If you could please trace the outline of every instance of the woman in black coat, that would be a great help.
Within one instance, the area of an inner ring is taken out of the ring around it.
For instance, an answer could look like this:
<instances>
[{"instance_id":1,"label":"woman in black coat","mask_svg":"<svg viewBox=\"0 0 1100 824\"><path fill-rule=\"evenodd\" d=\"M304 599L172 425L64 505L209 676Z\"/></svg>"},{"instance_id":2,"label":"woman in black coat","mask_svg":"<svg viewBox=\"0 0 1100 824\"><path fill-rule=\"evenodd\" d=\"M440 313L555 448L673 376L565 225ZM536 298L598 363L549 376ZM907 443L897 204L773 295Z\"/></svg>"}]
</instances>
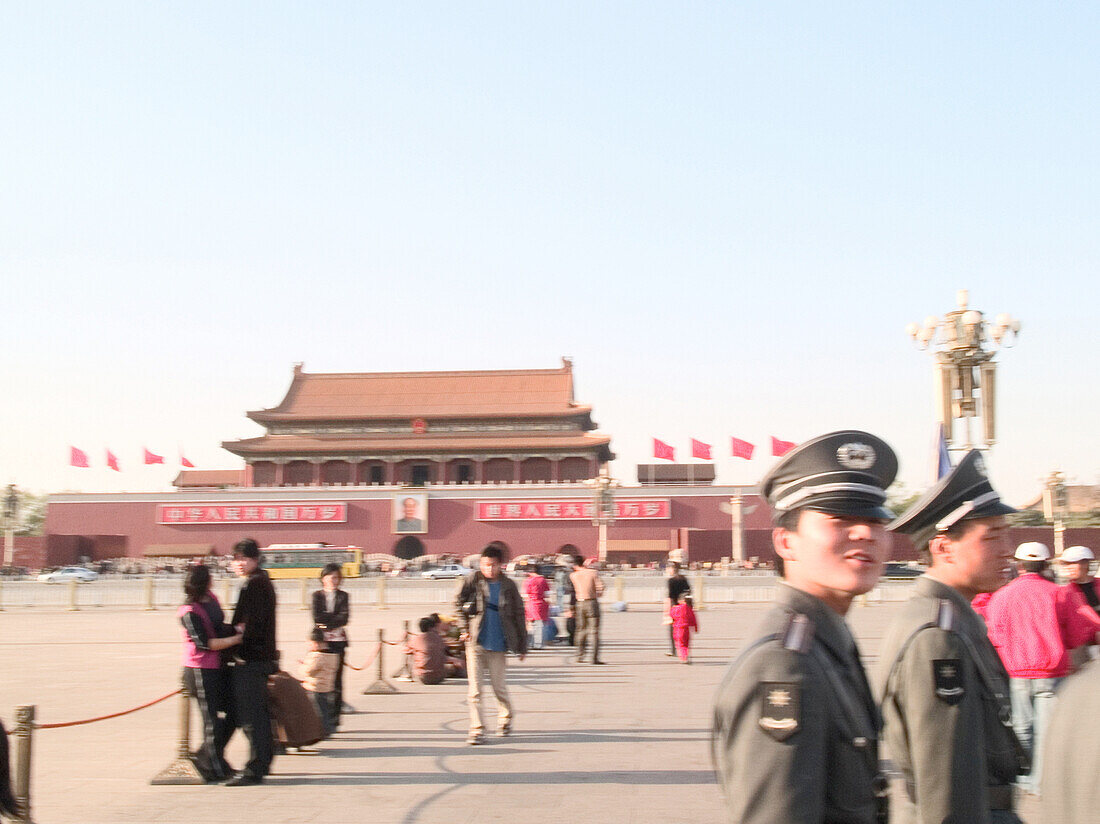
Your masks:
<instances>
[{"instance_id":1,"label":"woman in black coat","mask_svg":"<svg viewBox=\"0 0 1100 824\"><path fill-rule=\"evenodd\" d=\"M340 565L330 562L322 570L320 577L322 584L322 589L315 591L312 597L312 615L315 626L323 630L329 651L338 655L338 665L335 684L336 699L334 724L338 728L344 705L342 688L343 680L344 659L348 643L346 628L349 618L349 597L347 592L340 589L342 582L342 573Z\"/></svg>"}]
</instances>

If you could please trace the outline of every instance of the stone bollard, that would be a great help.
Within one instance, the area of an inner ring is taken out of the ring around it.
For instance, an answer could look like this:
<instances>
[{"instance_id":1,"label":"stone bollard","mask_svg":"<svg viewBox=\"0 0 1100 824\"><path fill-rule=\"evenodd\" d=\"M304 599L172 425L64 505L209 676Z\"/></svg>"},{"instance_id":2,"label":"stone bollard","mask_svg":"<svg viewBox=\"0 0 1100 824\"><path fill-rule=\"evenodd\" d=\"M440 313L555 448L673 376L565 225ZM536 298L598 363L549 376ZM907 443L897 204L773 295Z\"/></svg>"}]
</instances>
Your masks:
<instances>
[{"instance_id":1,"label":"stone bollard","mask_svg":"<svg viewBox=\"0 0 1100 824\"><path fill-rule=\"evenodd\" d=\"M34 705L22 705L16 707L16 725L12 734L15 740L15 763L16 769L14 793L18 811L15 821L25 824L32 824L31 802L32 748L36 709Z\"/></svg>"},{"instance_id":2,"label":"stone bollard","mask_svg":"<svg viewBox=\"0 0 1100 824\"><path fill-rule=\"evenodd\" d=\"M0 611L4 611L3 600L3 583L0 579Z\"/></svg>"},{"instance_id":3,"label":"stone bollard","mask_svg":"<svg viewBox=\"0 0 1100 824\"><path fill-rule=\"evenodd\" d=\"M148 611L156 610L155 597L155 583L152 576L146 576L144 583L145 604L144 609Z\"/></svg>"},{"instance_id":4,"label":"stone bollard","mask_svg":"<svg viewBox=\"0 0 1100 824\"><path fill-rule=\"evenodd\" d=\"M397 693L400 691L387 681L384 674L384 630L378 629L378 641L379 647L377 655L377 674L375 682L367 688L363 690L362 694L366 695L371 694L390 694Z\"/></svg>"},{"instance_id":5,"label":"stone bollard","mask_svg":"<svg viewBox=\"0 0 1100 824\"><path fill-rule=\"evenodd\" d=\"M613 580L614 592L614 601L619 603L624 601L624 584L622 576L616 575Z\"/></svg>"},{"instance_id":6,"label":"stone bollard","mask_svg":"<svg viewBox=\"0 0 1100 824\"><path fill-rule=\"evenodd\" d=\"M695 576L692 589L693 609L697 611L705 610L705 577L700 573Z\"/></svg>"},{"instance_id":7,"label":"stone bollard","mask_svg":"<svg viewBox=\"0 0 1100 824\"><path fill-rule=\"evenodd\" d=\"M409 661L410 657L407 652L403 652L402 657L402 666L394 673L393 677L399 681L410 682L414 681ZM409 626L410 622L406 620L403 623L404 636L407 640L409 636Z\"/></svg>"},{"instance_id":8,"label":"stone bollard","mask_svg":"<svg viewBox=\"0 0 1100 824\"><path fill-rule=\"evenodd\" d=\"M231 603L232 595L232 579L226 578L223 583L223 605L226 609L234 605Z\"/></svg>"},{"instance_id":9,"label":"stone bollard","mask_svg":"<svg viewBox=\"0 0 1100 824\"><path fill-rule=\"evenodd\" d=\"M305 610L310 608L309 591L308 589L309 579L305 578L301 578L301 602L300 609Z\"/></svg>"},{"instance_id":10,"label":"stone bollard","mask_svg":"<svg viewBox=\"0 0 1100 824\"><path fill-rule=\"evenodd\" d=\"M195 763L190 748L190 725L191 711L190 702L191 696L185 678L181 684L179 720L179 737L176 758L165 768L150 780L151 785L201 785L206 783Z\"/></svg>"},{"instance_id":11,"label":"stone bollard","mask_svg":"<svg viewBox=\"0 0 1100 824\"><path fill-rule=\"evenodd\" d=\"M79 611L79 605L77 593L77 581L71 580L69 583L69 602L68 611Z\"/></svg>"},{"instance_id":12,"label":"stone bollard","mask_svg":"<svg viewBox=\"0 0 1100 824\"><path fill-rule=\"evenodd\" d=\"M386 584L384 575L377 579L376 588L376 608L381 609L387 609L385 601Z\"/></svg>"}]
</instances>

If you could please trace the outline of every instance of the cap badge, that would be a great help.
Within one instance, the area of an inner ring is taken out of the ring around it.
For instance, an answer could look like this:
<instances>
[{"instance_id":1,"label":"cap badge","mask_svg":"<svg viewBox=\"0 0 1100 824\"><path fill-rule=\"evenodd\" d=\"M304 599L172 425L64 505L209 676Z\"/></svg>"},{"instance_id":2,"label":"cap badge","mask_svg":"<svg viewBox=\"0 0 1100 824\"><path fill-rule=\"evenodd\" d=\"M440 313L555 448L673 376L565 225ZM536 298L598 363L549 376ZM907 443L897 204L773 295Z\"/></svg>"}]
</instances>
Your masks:
<instances>
[{"instance_id":1,"label":"cap badge","mask_svg":"<svg viewBox=\"0 0 1100 824\"><path fill-rule=\"evenodd\" d=\"M865 470L870 468L874 465L876 457L874 449L866 444L855 442L844 444L838 448L836 454L838 462L846 468L854 470Z\"/></svg>"}]
</instances>

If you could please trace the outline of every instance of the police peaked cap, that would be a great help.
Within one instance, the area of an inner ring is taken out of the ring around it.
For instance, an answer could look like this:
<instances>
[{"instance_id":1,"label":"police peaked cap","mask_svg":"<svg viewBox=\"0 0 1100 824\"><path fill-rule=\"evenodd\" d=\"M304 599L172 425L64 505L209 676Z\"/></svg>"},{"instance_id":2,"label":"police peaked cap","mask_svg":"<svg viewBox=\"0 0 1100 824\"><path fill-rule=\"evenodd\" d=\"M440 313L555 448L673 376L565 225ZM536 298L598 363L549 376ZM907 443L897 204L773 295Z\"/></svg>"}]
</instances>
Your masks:
<instances>
[{"instance_id":1,"label":"police peaked cap","mask_svg":"<svg viewBox=\"0 0 1100 824\"><path fill-rule=\"evenodd\" d=\"M781 459L761 481L760 489L772 510L776 520L786 513L800 509L810 509L828 513L861 518L888 520L893 519L893 513L885 507L886 489L894 480L898 467L897 457L891 447L878 437L859 430L844 430L823 435L799 445Z\"/></svg>"},{"instance_id":2,"label":"police peaked cap","mask_svg":"<svg viewBox=\"0 0 1100 824\"><path fill-rule=\"evenodd\" d=\"M977 449L969 451L958 464L905 513L889 525L888 529L912 536L919 546L936 534L944 532L962 521L991 517L1016 512L1014 508L1002 502L1000 496L993 488L988 477L983 456Z\"/></svg>"}]
</instances>

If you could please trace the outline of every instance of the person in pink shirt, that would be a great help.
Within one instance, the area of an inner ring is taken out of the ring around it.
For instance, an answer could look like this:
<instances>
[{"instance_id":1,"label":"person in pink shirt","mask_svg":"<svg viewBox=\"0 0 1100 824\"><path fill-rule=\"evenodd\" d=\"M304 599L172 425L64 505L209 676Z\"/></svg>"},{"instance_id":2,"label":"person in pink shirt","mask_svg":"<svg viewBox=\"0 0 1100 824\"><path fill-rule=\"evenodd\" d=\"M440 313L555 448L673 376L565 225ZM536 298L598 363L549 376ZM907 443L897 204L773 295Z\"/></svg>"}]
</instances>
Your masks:
<instances>
[{"instance_id":1,"label":"person in pink shirt","mask_svg":"<svg viewBox=\"0 0 1100 824\"><path fill-rule=\"evenodd\" d=\"M530 569L527 574L527 578L524 585L523 595L525 603L525 617L528 623L529 633L532 649L541 649L544 643L546 622L550 620L549 607L547 596L549 585L546 579L534 569Z\"/></svg>"},{"instance_id":2,"label":"person in pink shirt","mask_svg":"<svg viewBox=\"0 0 1100 824\"><path fill-rule=\"evenodd\" d=\"M691 602L691 597L688 593L679 594L676 604L670 608L670 617L672 621L672 633L678 656L683 664L690 664L689 653L691 632L693 628L697 633L699 626Z\"/></svg>"},{"instance_id":3,"label":"person in pink shirt","mask_svg":"<svg viewBox=\"0 0 1100 824\"><path fill-rule=\"evenodd\" d=\"M1043 577L1052 554L1043 543L1029 542L1019 545L1015 554L1020 576L993 594L986 609L989 635L1009 674L1013 724L1018 740L1032 755L1032 769L1030 775L1020 777L1019 782L1023 790L1037 794L1040 786L1045 733L1059 683L1069 673L1071 665L1070 650L1095 641L1100 633L1100 618L1075 589L1059 586Z\"/></svg>"}]
</instances>

